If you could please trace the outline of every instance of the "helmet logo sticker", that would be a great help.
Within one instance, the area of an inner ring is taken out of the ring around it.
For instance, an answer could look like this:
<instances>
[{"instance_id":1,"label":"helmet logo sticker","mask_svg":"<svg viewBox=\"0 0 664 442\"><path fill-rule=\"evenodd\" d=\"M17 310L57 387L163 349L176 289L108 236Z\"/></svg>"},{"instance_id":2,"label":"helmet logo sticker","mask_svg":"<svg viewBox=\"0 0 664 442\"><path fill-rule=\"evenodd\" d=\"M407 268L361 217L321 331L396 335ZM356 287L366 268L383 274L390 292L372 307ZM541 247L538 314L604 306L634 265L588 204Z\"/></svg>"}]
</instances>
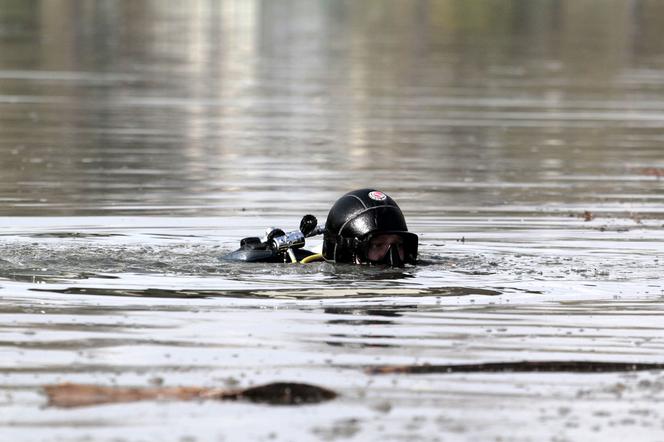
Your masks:
<instances>
[{"instance_id":1,"label":"helmet logo sticker","mask_svg":"<svg viewBox=\"0 0 664 442\"><path fill-rule=\"evenodd\" d=\"M387 197L387 195L382 192L378 191L372 191L368 193L369 198L370 198L376 201L384 201Z\"/></svg>"}]
</instances>

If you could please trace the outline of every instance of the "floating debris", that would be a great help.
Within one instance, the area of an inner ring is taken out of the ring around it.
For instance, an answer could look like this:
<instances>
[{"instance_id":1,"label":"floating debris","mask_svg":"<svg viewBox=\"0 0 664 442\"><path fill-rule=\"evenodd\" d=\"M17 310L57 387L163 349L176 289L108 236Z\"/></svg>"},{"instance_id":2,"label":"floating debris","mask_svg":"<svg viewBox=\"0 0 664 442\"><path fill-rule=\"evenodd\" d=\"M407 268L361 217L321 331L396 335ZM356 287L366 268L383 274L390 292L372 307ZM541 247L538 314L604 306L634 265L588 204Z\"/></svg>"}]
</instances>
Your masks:
<instances>
[{"instance_id":1,"label":"floating debris","mask_svg":"<svg viewBox=\"0 0 664 442\"><path fill-rule=\"evenodd\" d=\"M659 179L664 176L664 168L648 167L649 168L644 168L640 170L640 174L646 175L653 176Z\"/></svg>"},{"instance_id":2,"label":"floating debris","mask_svg":"<svg viewBox=\"0 0 664 442\"><path fill-rule=\"evenodd\" d=\"M245 400L250 402L274 405L296 405L321 403L336 398L337 394L330 390L309 384L278 382L242 389L229 389L198 387L111 387L85 384L67 383L43 386L48 399L48 405L53 407L70 408L96 405L153 400L161 401L170 400Z\"/></svg>"},{"instance_id":3,"label":"floating debris","mask_svg":"<svg viewBox=\"0 0 664 442\"><path fill-rule=\"evenodd\" d=\"M393 366L376 366L367 368L366 371L370 374L423 374L446 373L476 373L525 372L557 372L590 373L625 372L664 369L664 363L633 363L586 361L518 361L516 362L499 362L472 364L428 365L430 364Z\"/></svg>"}]
</instances>

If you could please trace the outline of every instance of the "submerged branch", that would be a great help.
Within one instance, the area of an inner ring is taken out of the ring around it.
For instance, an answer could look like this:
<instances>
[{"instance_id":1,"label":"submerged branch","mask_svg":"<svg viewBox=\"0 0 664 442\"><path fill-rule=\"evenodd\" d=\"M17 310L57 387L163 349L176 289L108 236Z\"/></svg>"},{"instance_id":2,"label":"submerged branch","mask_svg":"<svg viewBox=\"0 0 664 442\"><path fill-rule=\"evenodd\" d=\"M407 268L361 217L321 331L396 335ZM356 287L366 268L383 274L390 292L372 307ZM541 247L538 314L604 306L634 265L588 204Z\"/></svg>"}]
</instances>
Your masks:
<instances>
[{"instance_id":1,"label":"submerged branch","mask_svg":"<svg viewBox=\"0 0 664 442\"><path fill-rule=\"evenodd\" d=\"M664 363L634 363L612 362L582 361L519 361L515 362L499 362L472 364L418 365L396 365L375 366L365 369L370 374L422 374L445 373L480 373L485 372L489 373L512 372L562 372L585 373L623 372L664 369Z\"/></svg>"}]
</instances>

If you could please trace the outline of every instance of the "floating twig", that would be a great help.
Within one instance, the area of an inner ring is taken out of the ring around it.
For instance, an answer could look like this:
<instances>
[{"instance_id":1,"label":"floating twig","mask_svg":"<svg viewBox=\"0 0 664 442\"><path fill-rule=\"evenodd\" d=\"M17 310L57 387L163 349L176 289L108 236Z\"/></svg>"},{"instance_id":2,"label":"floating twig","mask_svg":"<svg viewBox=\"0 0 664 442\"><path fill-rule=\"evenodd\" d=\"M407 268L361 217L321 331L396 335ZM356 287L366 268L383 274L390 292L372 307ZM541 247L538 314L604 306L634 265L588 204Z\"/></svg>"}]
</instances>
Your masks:
<instances>
[{"instance_id":1,"label":"floating twig","mask_svg":"<svg viewBox=\"0 0 664 442\"><path fill-rule=\"evenodd\" d=\"M319 403L333 399L338 395L330 390L309 384L280 382L282 383L272 383L244 389L230 389L198 387L111 387L85 384L67 383L43 386L48 399L48 405L56 407L69 408L95 405L153 400L222 400L245 400L257 403L265 403L275 405L297 405Z\"/></svg>"}]
</instances>

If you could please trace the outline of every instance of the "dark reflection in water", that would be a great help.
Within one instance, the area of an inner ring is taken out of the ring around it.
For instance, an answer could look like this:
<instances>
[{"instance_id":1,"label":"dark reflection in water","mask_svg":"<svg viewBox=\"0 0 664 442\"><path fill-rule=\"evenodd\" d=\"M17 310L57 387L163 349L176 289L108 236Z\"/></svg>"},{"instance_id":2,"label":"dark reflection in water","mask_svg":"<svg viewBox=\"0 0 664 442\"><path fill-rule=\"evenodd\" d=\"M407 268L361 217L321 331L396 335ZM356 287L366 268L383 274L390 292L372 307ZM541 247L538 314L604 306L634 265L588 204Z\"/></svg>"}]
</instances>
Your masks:
<instances>
[{"instance_id":1,"label":"dark reflection in water","mask_svg":"<svg viewBox=\"0 0 664 442\"><path fill-rule=\"evenodd\" d=\"M120 289L91 287L70 287L65 289L54 288L31 288L30 291L56 293L74 295L116 296L151 298L191 299L215 297L222 297L252 299L315 299L341 297L348 299L353 298L380 298L391 295L397 296L402 295L417 297L478 295L487 296L496 296L502 293L497 291L470 287L440 287L429 289L400 289L379 288L366 290L304 289L294 289L290 288L281 292L273 290L259 290L253 289L245 290L220 289L214 290L184 289L142 288L137 289L127 288ZM50 282L62 282L56 278L44 278L12 277L15 275L9 275L5 278L21 282L43 283ZM373 309L369 309L364 313L368 315L391 316L400 316L395 312ZM78 277L82 279L94 276L68 275L70 280Z\"/></svg>"},{"instance_id":2,"label":"dark reflection in water","mask_svg":"<svg viewBox=\"0 0 664 442\"><path fill-rule=\"evenodd\" d=\"M662 214L661 182L641 172L649 166L663 167L661 149L664 120L664 40L661 35L664 5L657 1L588 0L582 1L539 0L466 2L458 0L402 1L202 1L192 2L128 1L88 2L71 0L25 1L2 0L0 10L0 214L233 214L245 209L262 213L294 213L304 206L323 212L341 192L373 182L405 197L405 209L436 213L452 207L457 211L508 210L521 213L539 210L602 210L614 213L630 212L635 201L644 214Z\"/></svg>"},{"instance_id":3,"label":"dark reflection in water","mask_svg":"<svg viewBox=\"0 0 664 442\"><path fill-rule=\"evenodd\" d=\"M400 317L403 310L416 309L417 305L399 305L398 307L386 306L379 308L373 308L369 307L365 308L333 307L329 307L325 309L325 313L337 315L351 315L355 316L359 315L392 317Z\"/></svg>"}]
</instances>

